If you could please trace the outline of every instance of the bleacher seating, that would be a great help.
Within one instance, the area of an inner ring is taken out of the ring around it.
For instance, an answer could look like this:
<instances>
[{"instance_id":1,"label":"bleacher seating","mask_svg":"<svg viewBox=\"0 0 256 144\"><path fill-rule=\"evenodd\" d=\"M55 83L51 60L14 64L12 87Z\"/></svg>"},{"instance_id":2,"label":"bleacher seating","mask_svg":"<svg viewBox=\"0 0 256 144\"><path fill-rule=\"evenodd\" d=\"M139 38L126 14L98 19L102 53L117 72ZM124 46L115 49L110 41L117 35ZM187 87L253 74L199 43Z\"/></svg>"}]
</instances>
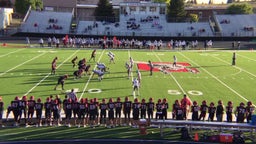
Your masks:
<instances>
[{"instance_id":1,"label":"bleacher seating","mask_svg":"<svg viewBox=\"0 0 256 144\"><path fill-rule=\"evenodd\" d=\"M31 12L28 18L25 23L22 24L21 29L22 32L26 32L53 33L60 33L64 34L69 33L72 17L72 13L64 12L59 12L41 11L31 11Z\"/></svg>"},{"instance_id":2,"label":"bleacher seating","mask_svg":"<svg viewBox=\"0 0 256 144\"><path fill-rule=\"evenodd\" d=\"M222 35L225 36L251 36L255 35L255 30L254 26L256 25L255 18L256 20L256 14L252 14L250 15L216 15L216 17L218 20L222 30Z\"/></svg>"},{"instance_id":3,"label":"bleacher seating","mask_svg":"<svg viewBox=\"0 0 256 144\"><path fill-rule=\"evenodd\" d=\"M211 27L209 22L198 22L168 23L165 15L153 15L142 13L144 14L120 15L120 21L116 22L92 21L79 21L77 25L76 34L89 35L87 34L98 35L103 35L126 36L175 36L173 37L186 36L190 37L193 36L214 36L214 32ZM64 34L69 33L72 19L72 13L62 12L38 11L31 11L30 15L25 22L21 26L21 32L48 33L55 33ZM220 27L222 36L255 36L255 29L256 21L253 20L256 19L256 14L252 14L250 15L216 15L216 22Z\"/></svg>"}]
</instances>

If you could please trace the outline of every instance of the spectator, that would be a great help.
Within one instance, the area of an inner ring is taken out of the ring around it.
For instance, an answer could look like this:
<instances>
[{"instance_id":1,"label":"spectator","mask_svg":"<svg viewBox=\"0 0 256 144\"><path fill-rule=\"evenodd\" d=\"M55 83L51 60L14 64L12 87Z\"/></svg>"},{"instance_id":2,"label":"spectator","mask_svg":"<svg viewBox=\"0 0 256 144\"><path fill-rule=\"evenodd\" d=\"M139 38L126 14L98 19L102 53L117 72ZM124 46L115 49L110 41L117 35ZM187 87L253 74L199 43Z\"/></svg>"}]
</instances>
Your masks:
<instances>
[{"instance_id":1,"label":"spectator","mask_svg":"<svg viewBox=\"0 0 256 144\"><path fill-rule=\"evenodd\" d=\"M42 37L41 39L40 37L39 42L40 47L44 47L44 41Z\"/></svg>"}]
</instances>

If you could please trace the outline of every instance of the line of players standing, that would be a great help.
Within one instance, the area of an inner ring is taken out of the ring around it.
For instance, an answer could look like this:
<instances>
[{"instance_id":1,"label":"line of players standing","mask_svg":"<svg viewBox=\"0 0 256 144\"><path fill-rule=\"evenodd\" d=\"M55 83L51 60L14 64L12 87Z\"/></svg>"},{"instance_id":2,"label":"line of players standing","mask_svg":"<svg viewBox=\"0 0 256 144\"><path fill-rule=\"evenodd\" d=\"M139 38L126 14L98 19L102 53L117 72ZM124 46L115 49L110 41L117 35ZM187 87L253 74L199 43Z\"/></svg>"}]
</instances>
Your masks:
<instances>
[{"instance_id":1,"label":"line of players standing","mask_svg":"<svg viewBox=\"0 0 256 144\"><path fill-rule=\"evenodd\" d=\"M80 125L84 126L89 125L92 127L96 126L100 124L105 126L112 127L123 125L128 125L132 124L132 126L137 127L140 119L154 119L153 115L155 110L155 119L169 119L167 114L169 106L168 105L167 99L158 99L156 105L151 97L147 103L143 98L140 103L136 97L133 102L126 96L123 102L119 96L114 103L113 98L103 99L100 103L97 98L91 99L83 98L79 101L76 97L71 98L67 94L63 102L57 94L55 98L52 96L46 98L46 101L43 103L40 97L36 101L33 95L27 101L27 96L24 96L20 99L17 95L8 107L6 116L7 120L11 111L13 112L14 120L15 121L14 126L19 125L23 116L26 127L29 124L34 124L32 120L35 112L36 116L36 126L41 126L43 122L46 125L60 125L61 119L61 111L64 110L65 116L63 123L70 127L72 117L76 126L80 127ZM192 120L198 121L199 120L205 120L206 115L208 112L208 120L212 122L216 113L217 121L222 121L224 112L226 110L227 122L232 122L233 120L232 114L234 113L236 117L236 122L243 123L245 119L249 122L251 121L251 117L255 108L250 100L247 102L247 106L242 102L235 108L230 100L225 108L221 101L217 101L219 106L215 107L212 101L208 107L206 100L199 106L195 100L193 104L185 97L180 101L176 100L173 106L172 119L183 120L187 119L188 113L192 111ZM0 99L0 109L3 109L4 104ZM42 121L43 110L44 110L45 120ZM120 120L123 115L124 121Z\"/></svg>"}]
</instances>

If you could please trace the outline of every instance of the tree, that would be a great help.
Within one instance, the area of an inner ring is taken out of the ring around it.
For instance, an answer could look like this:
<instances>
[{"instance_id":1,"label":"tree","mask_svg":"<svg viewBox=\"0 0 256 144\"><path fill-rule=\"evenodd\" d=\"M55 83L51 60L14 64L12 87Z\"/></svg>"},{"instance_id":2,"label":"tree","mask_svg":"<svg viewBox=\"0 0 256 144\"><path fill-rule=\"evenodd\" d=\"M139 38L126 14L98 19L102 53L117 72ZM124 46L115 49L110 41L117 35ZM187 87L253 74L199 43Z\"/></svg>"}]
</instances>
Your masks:
<instances>
[{"instance_id":1,"label":"tree","mask_svg":"<svg viewBox=\"0 0 256 144\"><path fill-rule=\"evenodd\" d=\"M0 3L0 7L12 7L12 5L10 1L11 0L1 0Z\"/></svg>"},{"instance_id":2,"label":"tree","mask_svg":"<svg viewBox=\"0 0 256 144\"><path fill-rule=\"evenodd\" d=\"M226 14L253 14L253 8L250 4L246 3L241 3L243 4L233 4L228 7L226 11Z\"/></svg>"},{"instance_id":3,"label":"tree","mask_svg":"<svg viewBox=\"0 0 256 144\"><path fill-rule=\"evenodd\" d=\"M191 22L198 22L199 18L197 14L191 14L189 15Z\"/></svg>"},{"instance_id":4,"label":"tree","mask_svg":"<svg viewBox=\"0 0 256 144\"><path fill-rule=\"evenodd\" d=\"M15 8L16 12L20 13L21 14L25 14L27 11L30 5L33 10L40 9L44 6L43 5L42 0L16 0L15 4Z\"/></svg>"},{"instance_id":5,"label":"tree","mask_svg":"<svg viewBox=\"0 0 256 144\"><path fill-rule=\"evenodd\" d=\"M110 4L108 0L99 0L97 8L95 10L94 15L96 16L96 20L99 21L103 21L114 22L114 18L115 14L114 14L112 5Z\"/></svg>"},{"instance_id":6,"label":"tree","mask_svg":"<svg viewBox=\"0 0 256 144\"><path fill-rule=\"evenodd\" d=\"M168 8L168 21L183 21L186 17L185 5L184 0L171 0Z\"/></svg>"}]
</instances>

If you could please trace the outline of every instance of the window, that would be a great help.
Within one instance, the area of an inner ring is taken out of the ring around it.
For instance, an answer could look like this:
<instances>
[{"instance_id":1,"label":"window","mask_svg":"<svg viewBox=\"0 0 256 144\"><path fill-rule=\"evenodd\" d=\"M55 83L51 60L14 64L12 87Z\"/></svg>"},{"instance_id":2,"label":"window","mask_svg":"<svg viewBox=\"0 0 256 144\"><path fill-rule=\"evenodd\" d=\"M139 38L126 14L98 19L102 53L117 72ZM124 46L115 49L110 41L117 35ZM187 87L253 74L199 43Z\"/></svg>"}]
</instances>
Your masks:
<instances>
[{"instance_id":1,"label":"window","mask_svg":"<svg viewBox=\"0 0 256 144\"><path fill-rule=\"evenodd\" d=\"M156 12L156 7L150 7L150 12Z\"/></svg>"},{"instance_id":2,"label":"window","mask_svg":"<svg viewBox=\"0 0 256 144\"><path fill-rule=\"evenodd\" d=\"M143 7L140 7L140 11L142 12L145 12L146 11L146 7L145 6L141 6Z\"/></svg>"}]
</instances>

